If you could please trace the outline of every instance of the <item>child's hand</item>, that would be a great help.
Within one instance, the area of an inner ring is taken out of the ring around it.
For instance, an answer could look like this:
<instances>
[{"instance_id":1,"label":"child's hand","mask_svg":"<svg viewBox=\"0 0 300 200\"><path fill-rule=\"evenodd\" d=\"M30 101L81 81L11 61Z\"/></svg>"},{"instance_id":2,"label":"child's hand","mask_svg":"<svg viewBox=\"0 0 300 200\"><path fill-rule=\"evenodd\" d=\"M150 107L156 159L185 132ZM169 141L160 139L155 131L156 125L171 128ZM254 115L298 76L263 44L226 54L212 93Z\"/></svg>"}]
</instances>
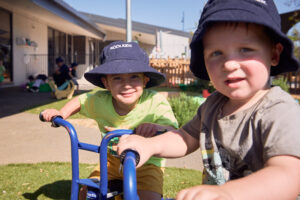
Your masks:
<instances>
[{"instance_id":1,"label":"child's hand","mask_svg":"<svg viewBox=\"0 0 300 200\"><path fill-rule=\"evenodd\" d=\"M63 117L62 115L58 110L54 109L48 109L44 110L41 114L42 114L45 121L50 122L53 117L58 115Z\"/></svg>"},{"instance_id":2,"label":"child's hand","mask_svg":"<svg viewBox=\"0 0 300 200\"><path fill-rule=\"evenodd\" d=\"M163 133L172 130L176 130L175 128L170 126L162 125L151 123L142 123L144 124L140 124L135 130L135 133L144 137L152 137L158 134L159 133Z\"/></svg>"},{"instance_id":3,"label":"child's hand","mask_svg":"<svg viewBox=\"0 0 300 200\"><path fill-rule=\"evenodd\" d=\"M108 132L110 132L116 130L117 128L106 126L104 126L104 129Z\"/></svg>"},{"instance_id":4,"label":"child's hand","mask_svg":"<svg viewBox=\"0 0 300 200\"><path fill-rule=\"evenodd\" d=\"M141 166L153 155L151 150L153 149L151 143L147 141L151 139L149 138L142 137L138 135L123 135L122 137L121 135L119 142L117 146L117 151L120 156L122 152L128 149L130 149L134 150L138 152L140 156L140 161L137 167L139 167Z\"/></svg>"},{"instance_id":5,"label":"child's hand","mask_svg":"<svg viewBox=\"0 0 300 200\"><path fill-rule=\"evenodd\" d=\"M158 130L159 132L159 128L160 126L156 124L150 123L144 123L140 125L135 129L135 133L138 135L140 135L144 137L151 137L155 135Z\"/></svg>"},{"instance_id":6,"label":"child's hand","mask_svg":"<svg viewBox=\"0 0 300 200\"><path fill-rule=\"evenodd\" d=\"M176 200L232 200L233 198L225 191L220 188L220 186L204 185L200 185L202 186L197 186L185 189L181 191L177 194Z\"/></svg>"}]
</instances>

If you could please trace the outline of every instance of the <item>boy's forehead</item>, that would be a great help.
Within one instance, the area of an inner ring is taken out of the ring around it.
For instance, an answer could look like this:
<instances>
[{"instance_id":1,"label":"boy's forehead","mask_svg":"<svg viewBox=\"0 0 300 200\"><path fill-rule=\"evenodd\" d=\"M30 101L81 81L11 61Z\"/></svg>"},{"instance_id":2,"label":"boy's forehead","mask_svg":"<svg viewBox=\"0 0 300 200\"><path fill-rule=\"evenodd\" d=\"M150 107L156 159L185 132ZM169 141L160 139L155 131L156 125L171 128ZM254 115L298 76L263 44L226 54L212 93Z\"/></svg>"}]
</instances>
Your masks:
<instances>
[{"instance_id":1,"label":"boy's forehead","mask_svg":"<svg viewBox=\"0 0 300 200\"><path fill-rule=\"evenodd\" d=\"M258 42L267 41L270 39L267 34L264 30L263 26L258 25L254 24L244 23L218 23L206 31L202 41L205 48L208 48L211 44L215 45L217 41L216 40L215 42L216 36L218 41L220 44L219 38L221 39L221 43L225 43L231 41L236 41L246 43ZM237 36L238 33L238 38Z\"/></svg>"},{"instance_id":2,"label":"boy's forehead","mask_svg":"<svg viewBox=\"0 0 300 200\"><path fill-rule=\"evenodd\" d=\"M241 22L211 22L206 27L206 29L205 33L209 31L210 30L216 29L221 27L222 28L228 28L232 29L243 28L246 30L253 29L260 30L258 29L263 30L264 28L264 26L257 24L253 23Z\"/></svg>"},{"instance_id":3,"label":"boy's forehead","mask_svg":"<svg viewBox=\"0 0 300 200\"><path fill-rule=\"evenodd\" d=\"M245 35L248 35L249 32L253 33L258 36L267 36L267 35L263 26L257 24L240 22L217 22L219 23L214 23L207 27L206 31L205 31L203 39L208 36L212 33L218 33L221 31L233 31L237 30L241 31L245 31Z\"/></svg>"}]
</instances>

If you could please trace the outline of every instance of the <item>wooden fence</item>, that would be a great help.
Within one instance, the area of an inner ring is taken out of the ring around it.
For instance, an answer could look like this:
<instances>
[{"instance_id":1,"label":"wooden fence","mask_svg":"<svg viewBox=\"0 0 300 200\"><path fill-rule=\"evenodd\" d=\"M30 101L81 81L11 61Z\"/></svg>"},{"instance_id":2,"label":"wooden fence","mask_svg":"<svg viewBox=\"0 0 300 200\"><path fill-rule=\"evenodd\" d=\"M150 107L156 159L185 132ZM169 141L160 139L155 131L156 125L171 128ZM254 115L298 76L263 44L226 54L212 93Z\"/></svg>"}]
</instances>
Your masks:
<instances>
[{"instance_id":1,"label":"wooden fence","mask_svg":"<svg viewBox=\"0 0 300 200\"><path fill-rule=\"evenodd\" d=\"M284 76L287 80L288 86L289 84L290 91L291 93L296 94L300 94L300 73L298 70L297 72L293 72L285 73Z\"/></svg>"},{"instance_id":2,"label":"wooden fence","mask_svg":"<svg viewBox=\"0 0 300 200\"><path fill-rule=\"evenodd\" d=\"M157 69L160 72L165 74L166 75L166 79L165 83L160 86L171 87L179 87L180 84L189 84L193 82L197 79L190 70L189 68L190 60L188 59L162 59L150 58L150 64L153 68ZM300 71L296 72L286 73L282 75L287 78L287 83L289 84L290 92L294 94L300 94Z\"/></svg>"},{"instance_id":3,"label":"wooden fence","mask_svg":"<svg viewBox=\"0 0 300 200\"><path fill-rule=\"evenodd\" d=\"M190 60L188 59L162 59L150 58L150 65L157 70L162 73L166 75L166 81L160 86L173 87L179 87L181 83L182 84L189 84L193 82L197 79L190 70L189 68Z\"/></svg>"}]
</instances>

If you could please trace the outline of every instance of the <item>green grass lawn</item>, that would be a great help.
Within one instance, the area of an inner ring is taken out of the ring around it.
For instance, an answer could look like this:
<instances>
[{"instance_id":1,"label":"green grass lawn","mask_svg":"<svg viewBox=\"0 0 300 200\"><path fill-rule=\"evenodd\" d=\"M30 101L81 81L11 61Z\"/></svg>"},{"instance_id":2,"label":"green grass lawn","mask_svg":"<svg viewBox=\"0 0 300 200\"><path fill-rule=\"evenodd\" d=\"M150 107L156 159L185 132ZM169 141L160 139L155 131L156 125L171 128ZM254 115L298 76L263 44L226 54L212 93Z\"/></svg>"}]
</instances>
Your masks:
<instances>
[{"instance_id":1,"label":"green grass lawn","mask_svg":"<svg viewBox=\"0 0 300 200\"><path fill-rule=\"evenodd\" d=\"M0 166L0 200L12 200L27 199L34 200L55 199L66 200L70 198L71 178L71 164L67 163L47 162L48 163L28 164L13 164ZM182 189L196 185L201 184L201 173L195 170L171 168L166 168L164 176L164 197L175 197L177 192ZM84 164L80 164L80 178L86 178L96 165Z\"/></svg>"}]
</instances>

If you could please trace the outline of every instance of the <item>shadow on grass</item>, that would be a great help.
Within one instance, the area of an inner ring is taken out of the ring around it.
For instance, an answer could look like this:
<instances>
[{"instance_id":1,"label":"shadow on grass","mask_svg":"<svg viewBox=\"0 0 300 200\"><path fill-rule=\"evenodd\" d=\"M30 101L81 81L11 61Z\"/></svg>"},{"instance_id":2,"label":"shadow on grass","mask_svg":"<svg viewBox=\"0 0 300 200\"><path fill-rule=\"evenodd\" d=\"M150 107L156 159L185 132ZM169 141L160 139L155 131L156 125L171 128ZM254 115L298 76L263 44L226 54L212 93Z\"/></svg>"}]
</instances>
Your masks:
<instances>
[{"instance_id":1,"label":"shadow on grass","mask_svg":"<svg viewBox=\"0 0 300 200\"><path fill-rule=\"evenodd\" d=\"M71 189L71 180L62 180L41 186L40 188L33 193L26 193L22 194L25 199L33 200L37 200L40 195L43 195L49 198L54 199L58 199L62 200L62 199L66 200L70 199Z\"/></svg>"}]
</instances>

